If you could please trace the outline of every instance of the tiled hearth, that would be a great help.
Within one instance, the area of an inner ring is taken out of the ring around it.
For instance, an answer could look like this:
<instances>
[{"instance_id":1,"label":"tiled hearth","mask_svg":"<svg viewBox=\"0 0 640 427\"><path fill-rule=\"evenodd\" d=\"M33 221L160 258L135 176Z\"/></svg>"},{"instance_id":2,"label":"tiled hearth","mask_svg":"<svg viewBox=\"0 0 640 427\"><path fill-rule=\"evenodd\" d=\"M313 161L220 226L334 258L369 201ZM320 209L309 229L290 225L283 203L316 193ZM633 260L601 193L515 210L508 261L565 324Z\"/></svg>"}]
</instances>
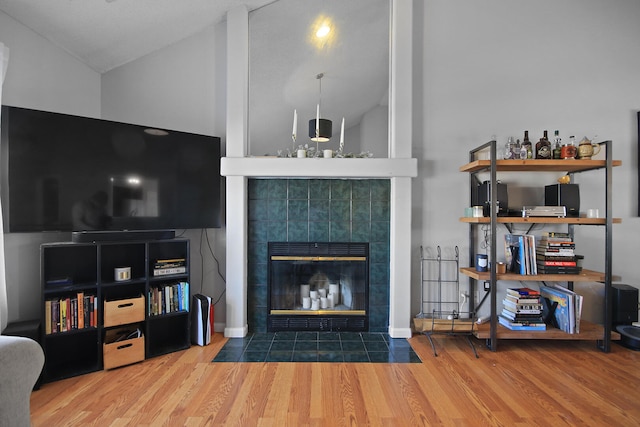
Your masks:
<instances>
[{"instance_id":1,"label":"tiled hearth","mask_svg":"<svg viewBox=\"0 0 640 427\"><path fill-rule=\"evenodd\" d=\"M387 332L389 325L389 268L390 228L390 180L384 179L256 179L248 181L248 232L247 315L249 332L266 334L267 302L267 246L269 241L290 242L368 242L370 246L369 332Z\"/></svg>"},{"instance_id":2,"label":"tiled hearth","mask_svg":"<svg viewBox=\"0 0 640 427\"><path fill-rule=\"evenodd\" d=\"M387 333L327 332L278 332L274 333L251 333L242 338L230 338L212 362L309 362L408 363L421 363L420 359L414 351L407 340L403 338L391 339Z\"/></svg>"}]
</instances>

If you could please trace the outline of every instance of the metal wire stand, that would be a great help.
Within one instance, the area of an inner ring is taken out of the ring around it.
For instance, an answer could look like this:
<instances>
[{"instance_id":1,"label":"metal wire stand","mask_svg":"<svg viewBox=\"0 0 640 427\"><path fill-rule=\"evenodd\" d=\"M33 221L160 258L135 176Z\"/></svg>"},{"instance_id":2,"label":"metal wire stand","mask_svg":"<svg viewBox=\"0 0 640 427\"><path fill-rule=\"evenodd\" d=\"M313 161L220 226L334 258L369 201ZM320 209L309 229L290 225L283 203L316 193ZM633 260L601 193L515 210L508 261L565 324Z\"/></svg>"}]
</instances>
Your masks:
<instances>
[{"instance_id":1,"label":"metal wire stand","mask_svg":"<svg viewBox=\"0 0 640 427\"><path fill-rule=\"evenodd\" d=\"M475 357L479 358L471 338L474 328L475 312L460 312L459 255L459 248L455 246L455 254L453 258L443 258L441 248L437 245L435 257L429 257L421 245L420 250L421 284L420 288L421 294L421 300L420 311L414 320L416 330L426 335L429 340L435 356L438 355L432 338L432 334L440 334L465 336L474 353Z\"/></svg>"}]
</instances>

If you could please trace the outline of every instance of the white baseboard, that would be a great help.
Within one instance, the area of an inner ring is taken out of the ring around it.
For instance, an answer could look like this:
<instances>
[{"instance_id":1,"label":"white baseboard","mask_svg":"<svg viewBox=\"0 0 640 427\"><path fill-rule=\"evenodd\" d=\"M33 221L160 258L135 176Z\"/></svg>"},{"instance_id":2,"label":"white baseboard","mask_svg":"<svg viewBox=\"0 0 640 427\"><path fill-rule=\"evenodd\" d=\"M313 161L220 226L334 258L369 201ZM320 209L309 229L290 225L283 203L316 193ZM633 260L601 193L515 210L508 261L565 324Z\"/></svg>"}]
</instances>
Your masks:
<instances>
[{"instance_id":1,"label":"white baseboard","mask_svg":"<svg viewBox=\"0 0 640 427\"><path fill-rule=\"evenodd\" d=\"M248 325L238 328L224 328L224 335L225 337L234 338L242 338L246 336L248 332ZM215 330L215 326L214 324L214 328Z\"/></svg>"},{"instance_id":2,"label":"white baseboard","mask_svg":"<svg viewBox=\"0 0 640 427\"><path fill-rule=\"evenodd\" d=\"M412 331L410 327L408 328L395 328L389 327L388 332L391 338L411 338L412 336Z\"/></svg>"}]
</instances>

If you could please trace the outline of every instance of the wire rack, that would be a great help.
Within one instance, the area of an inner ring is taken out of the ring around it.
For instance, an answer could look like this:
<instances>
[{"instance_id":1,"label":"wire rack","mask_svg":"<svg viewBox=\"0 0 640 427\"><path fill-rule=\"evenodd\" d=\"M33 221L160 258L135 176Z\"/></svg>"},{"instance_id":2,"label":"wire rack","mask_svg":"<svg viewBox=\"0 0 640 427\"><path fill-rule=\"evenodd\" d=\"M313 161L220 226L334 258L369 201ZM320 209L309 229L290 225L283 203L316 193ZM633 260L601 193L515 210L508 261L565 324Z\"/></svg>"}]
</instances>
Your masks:
<instances>
[{"instance_id":1,"label":"wire rack","mask_svg":"<svg viewBox=\"0 0 640 427\"><path fill-rule=\"evenodd\" d=\"M436 247L435 255L431 256L422 245L420 251L421 285L420 290L421 298L420 311L414 320L414 325L417 331L425 334L428 338L435 357L437 353L432 336L434 334L440 334L465 336L476 358L479 358L471 337L474 331L475 319L475 312L461 312L460 297L464 295L460 293L459 268L459 250L457 245L454 249L454 255L450 258L443 258L440 246Z\"/></svg>"},{"instance_id":2,"label":"wire rack","mask_svg":"<svg viewBox=\"0 0 640 427\"><path fill-rule=\"evenodd\" d=\"M426 318L432 316L434 311L440 313L445 311L454 312L460 312L459 257L459 250L456 245L454 249L455 254L453 258L443 258L441 247L437 245L435 255L428 254L424 247L420 245L421 295L421 302L420 311L416 317L419 318Z\"/></svg>"}]
</instances>

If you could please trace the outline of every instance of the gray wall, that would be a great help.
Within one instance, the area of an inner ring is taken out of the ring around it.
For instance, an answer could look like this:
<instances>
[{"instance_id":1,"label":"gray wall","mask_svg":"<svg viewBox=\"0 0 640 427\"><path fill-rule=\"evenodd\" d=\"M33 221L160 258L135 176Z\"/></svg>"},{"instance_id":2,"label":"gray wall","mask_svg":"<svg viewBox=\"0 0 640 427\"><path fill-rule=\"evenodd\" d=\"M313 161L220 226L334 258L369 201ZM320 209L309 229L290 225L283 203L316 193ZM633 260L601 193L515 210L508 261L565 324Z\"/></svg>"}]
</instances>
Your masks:
<instances>
[{"instance_id":1,"label":"gray wall","mask_svg":"<svg viewBox=\"0 0 640 427\"><path fill-rule=\"evenodd\" d=\"M520 137L526 128L536 140L544 131L559 129L565 138L572 134L614 140L614 156L624 163L614 171L614 216L622 218L622 223L614 227L614 273L622 277L620 282L640 286L634 262L640 247L637 239L640 223L637 213L637 143L635 115L640 108L638 71L640 67L638 51L640 4L637 0L617 0L615 9L608 0L546 0L535 2L516 0L440 0L414 1L415 54L414 63L414 156L419 159L419 177L414 181L413 226L413 288L414 314L419 311L419 246L441 246L445 251L459 245L463 265L467 265L467 226L457 222L469 202L468 176L457 170L467 159L469 150L496 135L502 144L508 136ZM224 24L100 76L0 12L0 39L12 49L3 102L10 104L135 122L225 137L225 38ZM37 288L37 246L32 235L6 235L9 277L10 320L29 317L38 310L33 294ZM578 228L578 243L588 268L602 269L602 229ZM516 176L508 178L511 194L523 188L531 204L541 204L539 187L555 181L556 176ZM579 176L583 206L604 208L601 195L602 177L596 173ZM205 255L203 291L215 297L225 288L209 255ZM584 317L601 321L600 298L601 284L583 284L579 290L589 295ZM224 274L224 230L209 230L209 235ZM200 232L189 231L193 248L199 248ZM216 320L224 319L223 309L216 311Z\"/></svg>"},{"instance_id":2,"label":"gray wall","mask_svg":"<svg viewBox=\"0 0 640 427\"><path fill-rule=\"evenodd\" d=\"M173 45L103 74L102 79L102 119L130 122L221 137L222 152L225 153L226 93L226 23L221 23ZM216 301L225 291L224 279L218 274L218 261L222 275L226 277L226 236L224 228L206 230L208 240L201 230L176 230L191 240L191 289L193 293L202 293L212 297ZM215 309L216 330L220 330L226 318L226 305L223 297ZM223 219L225 210L224 179L221 190Z\"/></svg>"},{"instance_id":3,"label":"gray wall","mask_svg":"<svg viewBox=\"0 0 640 427\"><path fill-rule=\"evenodd\" d=\"M95 117L100 117L100 74L93 71L70 55L0 11L0 39L10 50L10 58L3 90L2 104ZM17 234L5 234L5 257L9 311L8 322L38 318L40 313L39 297L40 293L39 276L39 245L47 241L69 241L70 237L68 233L21 233Z\"/></svg>"},{"instance_id":4,"label":"gray wall","mask_svg":"<svg viewBox=\"0 0 640 427\"><path fill-rule=\"evenodd\" d=\"M640 57L637 42L640 38L640 2L633 0L608 1L604 0L521 1L487 0L481 2L454 0L416 1L416 46L414 99L414 156L419 158L419 176L414 185L414 254L420 244L449 248L460 245L463 265L468 265L467 226L458 221L469 201L468 175L457 171L468 159L468 151L495 136L502 145L508 136L521 137L526 128L536 142L545 130L559 130L564 138L572 135L614 140L614 157L624 163L614 171L614 216L622 218L622 223L614 227L613 273L622 277L620 282L640 286L635 260L640 247L637 236L640 229L640 220L637 216L637 157L636 112L640 110ZM585 256L585 268L602 270L604 232L601 227L577 227L577 250ZM509 184L510 202L523 188L531 205L545 204L540 188L555 183L557 175L547 176L536 174L525 176L512 174L501 178ZM597 172L579 175L583 211L590 207L605 208L602 193L603 175ZM586 319L602 320L602 309L598 304L603 287L598 284L581 284L578 289L587 295ZM413 277L419 278L418 264L414 263ZM543 229L537 226L532 233L538 233Z\"/></svg>"}]
</instances>

